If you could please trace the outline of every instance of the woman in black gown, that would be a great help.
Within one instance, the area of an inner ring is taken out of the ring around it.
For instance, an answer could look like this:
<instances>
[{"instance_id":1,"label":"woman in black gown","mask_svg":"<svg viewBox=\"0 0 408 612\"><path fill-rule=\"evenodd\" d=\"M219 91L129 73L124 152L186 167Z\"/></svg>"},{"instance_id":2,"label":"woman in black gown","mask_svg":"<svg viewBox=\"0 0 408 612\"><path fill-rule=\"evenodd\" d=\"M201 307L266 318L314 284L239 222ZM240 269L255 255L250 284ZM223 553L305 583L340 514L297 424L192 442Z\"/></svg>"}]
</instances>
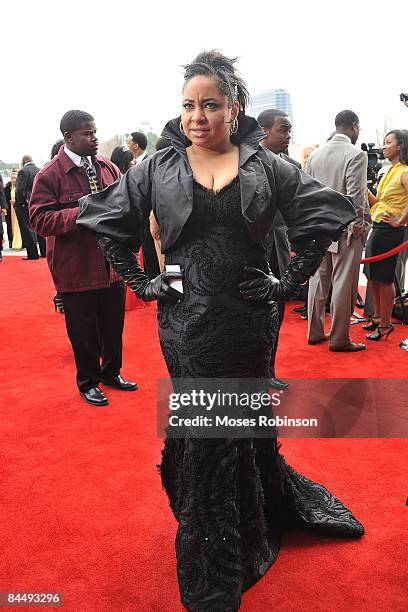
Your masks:
<instances>
[{"instance_id":1,"label":"woman in black gown","mask_svg":"<svg viewBox=\"0 0 408 612\"><path fill-rule=\"evenodd\" d=\"M260 146L264 135L256 121L244 114L248 91L234 68L234 62L215 52L203 52L186 68L181 118L169 122L162 135L173 144L129 171L119 182L100 193L82 198L78 224L95 231L108 260L143 300L158 299L159 342L172 380L208 378L259 379L261 388L268 385L270 355L277 329L277 302L295 296L319 264L328 245L356 215L348 198L328 189ZM173 513L179 524L176 540L177 568L182 603L192 612L238 611L241 594L263 576L277 557L282 529L296 527L337 536L360 537L364 529L351 512L322 485L312 482L289 467L279 453L276 437L207 439L187 435L182 439L166 438L160 471ZM152 208L158 223L166 264L179 265L183 271L183 295L170 286L171 274L167 272L150 281L132 255L143 239L142 228ZM280 282L269 273L264 254L275 208L280 209L289 228L289 237L297 253Z\"/></svg>"}]
</instances>

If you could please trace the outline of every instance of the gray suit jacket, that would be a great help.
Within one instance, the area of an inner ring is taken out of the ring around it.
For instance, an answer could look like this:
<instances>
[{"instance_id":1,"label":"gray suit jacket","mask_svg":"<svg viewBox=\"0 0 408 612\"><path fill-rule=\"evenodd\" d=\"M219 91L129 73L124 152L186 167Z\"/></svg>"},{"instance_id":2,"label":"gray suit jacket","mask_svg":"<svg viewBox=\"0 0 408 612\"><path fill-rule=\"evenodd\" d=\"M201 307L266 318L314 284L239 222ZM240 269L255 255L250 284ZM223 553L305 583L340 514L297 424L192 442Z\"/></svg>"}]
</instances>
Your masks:
<instances>
[{"instance_id":1,"label":"gray suit jacket","mask_svg":"<svg viewBox=\"0 0 408 612\"><path fill-rule=\"evenodd\" d=\"M313 177L333 189L351 197L357 213L357 218L349 227L348 231L354 236L367 235L371 225L371 218L367 195L367 155L351 143L350 137L342 134L335 134L330 141L321 148L314 151L308 160L306 170Z\"/></svg>"}]
</instances>

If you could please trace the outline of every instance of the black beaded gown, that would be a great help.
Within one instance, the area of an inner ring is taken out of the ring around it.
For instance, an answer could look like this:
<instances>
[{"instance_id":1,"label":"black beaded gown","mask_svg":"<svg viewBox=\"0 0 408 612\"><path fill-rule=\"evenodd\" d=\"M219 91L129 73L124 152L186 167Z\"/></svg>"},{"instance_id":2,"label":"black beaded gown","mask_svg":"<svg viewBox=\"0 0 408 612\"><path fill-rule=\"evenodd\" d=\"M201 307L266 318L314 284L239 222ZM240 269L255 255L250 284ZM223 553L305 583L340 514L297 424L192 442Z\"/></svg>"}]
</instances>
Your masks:
<instances>
[{"instance_id":1,"label":"black beaded gown","mask_svg":"<svg viewBox=\"0 0 408 612\"><path fill-rule=\"evenodd\" d=\"M160 468L162 480L178 525L176 540L177 569L182 603L193 612L222 612L238 610L242 593L263 576L276 559L279 548L283 528L298 527L324 534L351 537L362 536L363 528L348 509L325 488L294 471L279 453L277 439L204 439L196 438L174 439L167 437ZM158 317L161 346L171 378L268 378L271 352L277 332L278 316L276 304L251 303L240 299L237 288L245 264L265 269L266 263L264 251L253 242L242 217L238 177L216 194L194 182L193 211L174 246L166 254L166 264L180 264L183 268L184 300L178 304L158 304Z\"/></svg>"}]
</instances>

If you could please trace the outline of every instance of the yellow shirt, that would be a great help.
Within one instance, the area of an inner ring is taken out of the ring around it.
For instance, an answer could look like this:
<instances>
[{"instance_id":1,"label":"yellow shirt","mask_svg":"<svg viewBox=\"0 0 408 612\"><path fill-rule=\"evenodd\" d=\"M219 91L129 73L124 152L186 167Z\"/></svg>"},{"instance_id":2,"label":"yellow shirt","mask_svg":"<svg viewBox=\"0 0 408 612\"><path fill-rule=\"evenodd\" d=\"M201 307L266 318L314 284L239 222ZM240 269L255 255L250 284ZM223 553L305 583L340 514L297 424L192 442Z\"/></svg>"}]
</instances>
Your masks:
<instances>
[{"instance_id":1,"label":"yellow shirt","mask_svg":"<svg viewBox=\"0 0 408 612\"><path fill-rule=\"evenodd\" d=\"M377 198L380 200L370 209L372 220L379 223L382 213L389 212L395 216L400 217L404 209L408 203L408 194L401 182L401 178L404 173L408 171L408 166L399 162L392 166L384 177L380 181L377 192Z\"/></svg>"}]
</instances>

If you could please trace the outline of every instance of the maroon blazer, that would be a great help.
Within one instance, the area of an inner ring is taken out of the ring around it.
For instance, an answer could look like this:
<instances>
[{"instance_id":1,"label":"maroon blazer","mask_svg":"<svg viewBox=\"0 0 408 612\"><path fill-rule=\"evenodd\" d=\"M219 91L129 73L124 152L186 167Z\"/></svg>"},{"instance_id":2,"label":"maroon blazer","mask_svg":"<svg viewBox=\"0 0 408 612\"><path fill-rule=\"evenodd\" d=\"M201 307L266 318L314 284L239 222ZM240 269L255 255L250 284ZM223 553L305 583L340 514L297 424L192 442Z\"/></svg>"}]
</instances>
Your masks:
<instances>
[{"instance_id":1,"label":"maroon blazer","mask_svg":"<svg viewBox=\"0 0 408 612\"><path fill-rule=\"evenodd\" d=\"M57 156L52 159L36 176L29 205L30 223L35 232L47 238L47 260L57 291L66 292L77 292L105 288L120 280L107 263L99 247L95 234L80 229L75 222L79 211L78 204L79 198L90 193L88 179L84 168L76 166L61 147ZM121 176L116 166L107 159L97 155L93 159L100 185L104 188L113 183Z\"/></svg>"}]
</instances>

